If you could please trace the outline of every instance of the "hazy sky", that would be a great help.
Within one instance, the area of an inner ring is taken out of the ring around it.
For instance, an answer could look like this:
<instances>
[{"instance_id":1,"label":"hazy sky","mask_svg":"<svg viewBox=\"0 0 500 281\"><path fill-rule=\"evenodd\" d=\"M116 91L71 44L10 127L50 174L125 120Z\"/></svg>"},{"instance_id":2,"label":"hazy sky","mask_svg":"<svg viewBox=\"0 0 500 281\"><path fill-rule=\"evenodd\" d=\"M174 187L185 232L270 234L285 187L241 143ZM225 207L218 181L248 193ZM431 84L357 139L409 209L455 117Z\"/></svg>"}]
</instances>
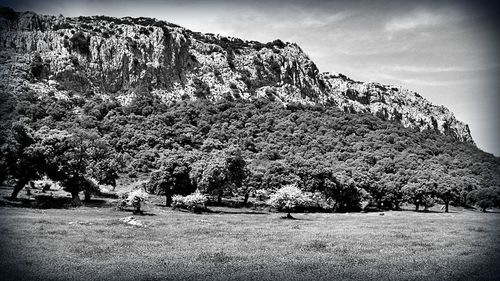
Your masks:
<instances>
[{"instance_id":1,"label":"hazy sky","mask_svg":"<svg viewBox=\"0 0 500 281\"><path fill-rule=\"evenodd\" d=\"M103 14L113 16L152 17L175 23L195 31L208 32L266 42L279 38L284 41L295 42L313 59L321 71L340 72L355 80L400 85L418 92L433 103L446 106L453 111L458 119L469 124L474 140L481 149L500 156L500 120L497 108L500 104L500 60L499 53L500 47L498 17L499 8L474 1L274 1L155 1L151 0L121 1L90 0L82 1L6 1L0 0L2 4L20 11L32 10L39 13L71 16Z\"/></svg>"}]
</instances>

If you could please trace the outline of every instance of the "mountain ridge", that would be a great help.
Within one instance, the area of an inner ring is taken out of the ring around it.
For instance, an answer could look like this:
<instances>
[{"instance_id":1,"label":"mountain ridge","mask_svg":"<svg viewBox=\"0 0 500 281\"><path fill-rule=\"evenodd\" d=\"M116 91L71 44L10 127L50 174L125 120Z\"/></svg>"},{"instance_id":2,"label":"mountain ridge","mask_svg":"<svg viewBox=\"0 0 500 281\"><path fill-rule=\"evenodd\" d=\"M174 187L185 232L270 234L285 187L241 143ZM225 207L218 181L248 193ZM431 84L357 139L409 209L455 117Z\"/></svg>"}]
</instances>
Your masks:
<instances>
[{"instance_id":1,"label":"mountain ridge","mask_svg":"<svg viewBox=\"0 0 500 281\"><path fill-rule=\"evenodd\" d=\"M43 94L54 93L56 97L63 99L69 95L84 95L93 94L116 99L123 104L127 104L142 91L151 92L166 103L182 99L206 99L210 100L227 99L250 99L266 97L286 104L292 102L337 107L344 111L354 113L370 113L384 120L394 120L408 127L424 130L434 130L464 142L475 144L467 125L457 120L451 111L444 107L434 105L416 93L396 86L358 82L339 74L321 73L309 56L296 44L276 40L267 44L207 33L194 32L171 23L147 18L116 18L100 16L70 18L40 15L31 12L19 13L3 7L0 17L0 30L1 62L0 77L8 89L32 88Z\"/></svg>"}]
</instances>

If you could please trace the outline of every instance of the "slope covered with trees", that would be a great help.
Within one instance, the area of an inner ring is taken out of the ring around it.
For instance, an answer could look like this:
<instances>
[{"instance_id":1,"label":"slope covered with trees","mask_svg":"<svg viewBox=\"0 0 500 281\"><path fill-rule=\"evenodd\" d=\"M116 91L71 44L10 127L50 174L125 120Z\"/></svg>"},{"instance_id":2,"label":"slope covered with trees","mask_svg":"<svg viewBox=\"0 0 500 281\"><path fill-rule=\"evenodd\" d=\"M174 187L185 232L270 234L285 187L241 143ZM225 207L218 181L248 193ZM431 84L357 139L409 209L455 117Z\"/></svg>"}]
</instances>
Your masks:
<instances>
[{"instance_id":1,"label":"slope covered with trees","mask_svg":"<svg viewBox=\"0 0 500 281\"><path fill-rule=\"evenodd\" d=\"M167 195L167 205L175 194L187 195L197 189L218 196L241 195L246 201L250 195L262 190L275 191L285 185L295 184L303 191L316 194L334 211L358 210L361 202L368 202L381 208L398 209L402 202L414 203L417 207L426 207L436 202L466 205L469 192L481 188L489 188L498 193L500 159L483 152L471 144L460 141L432 130L423 131L407 128L396 122L385 121L368 114L350 114L331 107L303 105L291 103L287 105L264 98L241 100L226 99L213 102L204 99L166 104L146 90L124 106L112 98L93 95L83 97L76 95L67 99L59 99L53 96L39 96L33 91L5 93L2 98L10 107L1 114L5 120L2 130L2 168L20 186L45 174L58 182L77 199L78 191L85 191L88 196L97 190L90 179L111 185L119 175L123 177L147 176L150 180L145 187L150 192ZM490 199L487 204L498 202ZM468 198L479 198L473 194Z\"/></svg>"}]
</instances>

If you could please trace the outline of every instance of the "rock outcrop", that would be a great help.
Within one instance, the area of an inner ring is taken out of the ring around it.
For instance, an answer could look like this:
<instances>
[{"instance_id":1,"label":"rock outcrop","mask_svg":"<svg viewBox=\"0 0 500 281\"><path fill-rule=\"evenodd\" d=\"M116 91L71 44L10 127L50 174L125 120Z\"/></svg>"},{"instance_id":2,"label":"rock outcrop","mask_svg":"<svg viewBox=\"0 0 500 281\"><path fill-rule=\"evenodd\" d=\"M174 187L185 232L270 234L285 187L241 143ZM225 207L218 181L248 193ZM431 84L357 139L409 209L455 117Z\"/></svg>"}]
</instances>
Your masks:
<instances>
[{"instance_id":1,"label":"rock outcrop","mask_svg":"<svg viewBox=\"0 0 500 281\"><path fill-rule=\"evenodd\" d=\"M353 81L339 74L320 73L313 61L304 53L298 45L277 40L266 44L217 35L194 32L170 23L147 18L115 18L100 16L70 18L40 15L31 12L19 13L3 7L0 12L0 75L2 91L14 91L29 88L40 94L54 93L56 97L63 98L68 95L84 95L93 94L116 99L125 104L130 102L139 91L148 91L158 96L166 103L181 99L249 99L265 97L286 103L294 102L338 107L344 111L371 113L383 119L395 120L407 127L435 130L465 142L473 143L468 126L457 120L447 108L433 105L416 93L398 87Z\"/></svg>"}]
</instances>

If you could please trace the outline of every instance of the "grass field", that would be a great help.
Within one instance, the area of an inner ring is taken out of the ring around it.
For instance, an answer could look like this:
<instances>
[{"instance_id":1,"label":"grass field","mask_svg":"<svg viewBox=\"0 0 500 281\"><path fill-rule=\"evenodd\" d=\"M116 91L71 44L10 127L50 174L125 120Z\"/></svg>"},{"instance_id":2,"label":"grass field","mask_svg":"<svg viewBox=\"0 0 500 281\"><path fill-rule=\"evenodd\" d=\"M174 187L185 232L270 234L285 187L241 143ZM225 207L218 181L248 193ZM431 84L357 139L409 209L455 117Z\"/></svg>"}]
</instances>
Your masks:
<instances>
[{"instance_id":1,"label":"grass field","mask_svg":"<svg viewBox=\"0 0 500 281\"><path fill-rule=\"evenodd\" d=\"M110 208L83 207L74 209L48 210L7 207L0 207L0 229L1 241L0 264L0 280L260 280L500 280L500 214L461 210L450 213L418 213L410 211L375 213L321 214L294 214L296 220L279 219L282 214L254 211L246 209L210 208L216 212L199 215L151 205L149 215L136 217L147 227L133 227L118 220L132 214Z\"/></svg>"}]
</instances>

